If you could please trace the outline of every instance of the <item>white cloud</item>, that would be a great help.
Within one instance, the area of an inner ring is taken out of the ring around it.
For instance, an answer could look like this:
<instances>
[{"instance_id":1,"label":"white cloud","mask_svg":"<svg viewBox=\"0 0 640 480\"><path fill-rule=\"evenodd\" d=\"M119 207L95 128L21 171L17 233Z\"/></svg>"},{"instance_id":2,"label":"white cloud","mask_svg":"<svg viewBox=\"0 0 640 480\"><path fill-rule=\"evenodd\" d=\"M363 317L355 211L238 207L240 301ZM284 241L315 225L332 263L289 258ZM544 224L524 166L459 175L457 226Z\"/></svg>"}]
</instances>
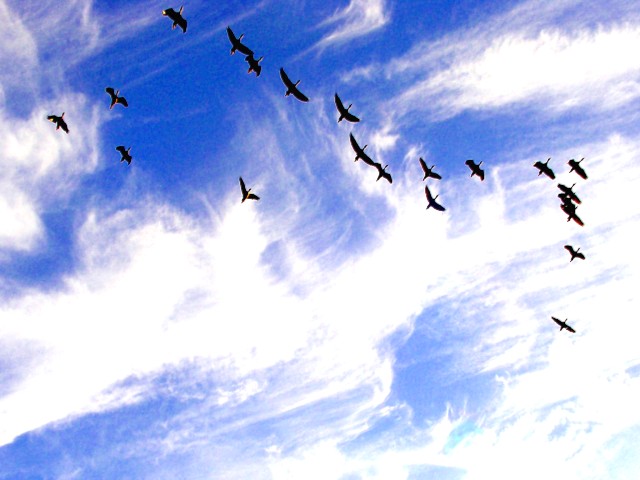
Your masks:
<instances>
[{"instance_id":1,"label":"white cloud","mask_svg":"<svg viewBox=\"0 0 640 480\"><path fill-rule=\"evenodd\" d=\"M316 44L314 48L325 48L331 44L342 43L358 37L366 35L382 27L389 22L390 18L385 0L350 0L349 5L333 14L333 15L322 22L319 26L326 26L335 24L339 24L333 31L326 35Z\"/></svg>"}]
</instances>

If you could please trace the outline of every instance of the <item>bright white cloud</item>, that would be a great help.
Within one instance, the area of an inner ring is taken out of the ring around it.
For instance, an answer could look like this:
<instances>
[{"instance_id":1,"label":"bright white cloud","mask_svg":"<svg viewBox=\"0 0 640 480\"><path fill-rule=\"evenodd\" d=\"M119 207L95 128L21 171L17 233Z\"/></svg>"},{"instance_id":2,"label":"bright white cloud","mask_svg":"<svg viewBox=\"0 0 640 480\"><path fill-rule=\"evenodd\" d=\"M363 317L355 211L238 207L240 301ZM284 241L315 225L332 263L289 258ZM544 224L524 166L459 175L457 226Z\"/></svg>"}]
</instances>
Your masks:
<instances>
[{"instance_id":1,"label":"bright white cloud","mask_svg":"<svg viewBox=\"0 0 640 480\"><path fill-rule=\"evenodd\" d=\"M350 0L349 5L333 14L333 15L322 22L320 26L325 26L337 24L337 27L333 31L326 35L316 44L315 48L324 48L332 44L345 42L358 37L366 35L382 27L389 22L390 17L385 0Z\"/></svg>"}]
</instances>

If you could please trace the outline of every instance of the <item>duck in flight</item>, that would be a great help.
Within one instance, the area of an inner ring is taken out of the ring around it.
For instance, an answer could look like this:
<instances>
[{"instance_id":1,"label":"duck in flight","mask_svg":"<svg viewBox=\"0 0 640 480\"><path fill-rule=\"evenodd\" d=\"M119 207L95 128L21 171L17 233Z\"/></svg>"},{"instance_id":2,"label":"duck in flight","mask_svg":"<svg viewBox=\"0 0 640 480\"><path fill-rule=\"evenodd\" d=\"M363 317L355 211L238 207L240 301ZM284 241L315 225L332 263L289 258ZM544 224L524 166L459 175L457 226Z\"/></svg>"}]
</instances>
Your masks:
<instances>
[{"instance_id":1,"label":"duck in flight","mask_svg":"<svg viewBox=\"0 0 640 480\"><path fill-rule=\"evenodd\" d=\"M445 208L436 201L439 195L437 195L433 197L428 187L428 185L425 185L425 193L428 203L427 209L432 208L433 208L438 211L445 211Z\"/></svg>"},{"instance_id":2,"label":"duck in flight","mask_svg":"<svg viewBox=\"0 0 640 480\"><path fill-rule=\"evenodd\" d=\"M363 146L365 147L360 147L356 140L354 136L350 132L350 141L352 148L356 154L354 161L359 161L357 160L362 159L364 163L369 164L367 165L374 166L378 164L372 160L364 151L368 145Z\"/></svg>"},{"instance_id":3,"label":"duck in flight","mask_svg":"<svg viewBox=\"0 0 640 480\"><path fill-rule=\"evenodd\" d=\"M579 161L574 160L576 159L571 159L567 162L570 167L571 167L570 172L571 172L575 171L580 177L586 180L588 178L586 173L582 167L581 168L580 163L585 159L583 158Z\"/></svg>"},{"instance_id":4,"label":"duck in flight","mask_svg":"<svg viewBox=\"0 0 640 480\"><path fill-rule=\"evenodd\" d=\"M126 161L128 165L130 165L132 160L132 156L130 155L130 151L132 147L127 148L126 150L124 146L120 145L115 148L116 151L120 152L121 156L121 158L120 162Z\"/></svg>"},{"instance_id":5,"label":"duck in flight","mask_svg":"<svg viewBox=\"0 0 640 480\"><path fill-rule=\"evenodd\" d=\"M432 171L435 166L434 164L430 169L426 164L425 161L420 156L419 161L421 166L424 173L423 181L427 179L428 178L432 178L440 180L442 177L438 174Z\"/></svg>"},{"instance_id":6,"label":"duck in flight","mask_svg":"<svg viewBox=\"0 0 640 480\"><path fill-rule=\"evenodd\" d=\"M571 257L570 262L571 262L576 258L578 258L583 260L585 259L585 255L579 252L580 248L576 249L575 249L570 245L565 245L564 247L571 255Z\"/></svg>"},{"instance_id":7,"label":"duck in flight","mask_svg":"<svg viewBox=\"0 0 640 480\"><path fill-rule=\"evenodd\" d=\"M577 216L576 211L576 206L570 200L561 204L561 209L568 215L567 222L574 220L579 226L584 226L584 222Z\"/></svg>"},{"instance_id":8,"label":"duck in flight","mask_svg":"<svg viewBox=\"0 0 640 480\"><path fill-rule=\"evenodd\" d=\"M471 177L477 175L480 179L482 182L484 179L484 170L480 168L480 165L484 162L480 161L477 165L474 161L470 159L465 161L466 165L472 170Z\"/></svg>"},{"instance_id":9,"label":"duck in flight","mask_svg":"<svg viewBox=\"0 0 640 480\"><path fill-rule=\"evenodd\" d=\"M234 33L228 25L226 29L229 40L232 44L231 53L232 56L237 51L247 56L253 55L254 52L241 42L241 41L245 34L241 34L240 37L236 37Z\"/></svg>"},{"instance_id":10,"label":"duck in flight","mask_svg":"<svg viewBox=\"0 0 640 480\"><path fill-rule=\"evenodd\" d=\"M539 176L544 173L546 175L551 179L555 179L555 175L553 171L548 165L550 158L548 158L548 160L544 163L540 161L535 162L533 166L537 168L539 170L538 175Z\"/></svg>"},{"instance_id":11,"label":"duck in flight","mask_svg":"<svg viewBox=\"0 0 640 480\"><path fill-rule=\"evenodd\" d=\"M124 106L124 107L128 107L128 103L125 97L119 96L119 90L114 90L114 88L110 87L106 87L105 90L110 96L111 98L110 109L112 109L116 104L120 104Z\"/></svg>"},{"instance_id":12,"label":"duck in flight","mask_svg":"<svg viewBox=\"0 0 640 480\"><path fill-rule=\"evenodd\" d=\"M562 192L564 194L568 197L574 202L581 205L581 201L579 197L573 192L573 187L575 186L575 182L571 187L568 187L564 185L559 183L558 187Z\"/></svg>"},{"instance_id":13,"label":"duck in flight","mask_svg":"<svg viewBox=\"0 0 640 480\"><path fill-rule=\"evenodd\" d=\"M300 82L300 79L294 84L289 78L282 67L280 69L280 76L287 89L284 96L288 96L291 94L296 98L302 102L307 102L309 101L308 97L307 97L298 90L297 86Z\"/></svg>"},{"instance_id":14,"label":"duck in flight","mask_svg":"<svg viewBox=\"0 0 640 480\"><path fill-rule=\"evenodd\" d=\"M242 193L242 199L241 203L245 203L243 202L248 199L255 200L259 200L259 197L251 192L251 189L247 189L243 180L240 176L239 180Z\"/></svg>"},{"instance_id":15,"label":"duck in flight","mask_svg":"<svg viewBox=\"0 0 640 480\"><path fill-rule=\"evenodd\" d=\"M355 123L359 122L360 120L359 118L349 112L349 110L352 106L352 104L345 108L340 98L336 92L334 98L335 103L338 111L340 115L338 119L338 123L344 119L350 122Z\"/></svg>"},{"instance_id":16,"label":"duck in flight","mask_svg":"<svg viewBox=\"0 0 640 480\"><path fill-rule=\"evenodd\" d=\"M245 56L245 59L249 65L249 68L247 72L249 74L255 71L256 77L260 76L261 70L262 67L258 64L263 60L264 57L262 56L256 60L252 54Z\"/></svg>"},{"instance_id":17,"label":"duck in flight","mask_svg":"<svg viewBox=\"0 0 640 480\"><path fill-rule=\"evenodd\" d=\"M387 172L386 173L386 169L389 165L385 165L383 168L380 163L374 162L374 166L378 171L378 176L376 181L380 180L380 178L384 178L390 183L392 183L392 179L391 175Z\"/></svg>"},{"instance_id":18,"label":"duck in flight","mask_svg":"<svg viewBox=\"0 0 640 480\"><path fill-rule=\"evenodd\" d=\"M56 130L61 129L66 133L67 133L68 135L69 131L67 124L64 119L64 117L65 113L63 112L61 116L51 115L47 116L47 119L51 122L56 124Z\"/></svg>"},{"instance_id":19,"label":"duck in flight","mask_svg":"<svg viewBox=\"0 0 640 480\"><path fill-rule=\"evenodd\" d=\"M565 322L568 320L566 318L565 321L562 321L557 318L552 316L553 317L551 317L556 324L560 326L560 331L564 330L562 329L567 329L570 333L575 333L575 330Z\"/></svg>"},{"instance_id":20,"label":"duck in flight","mask_svg":"<svg viewBox=\"0 0 640 480\"><path fill-rule=\"evenodd\" d=\"M177 26L179 26L185 34L187 30L187 21L182 17L183 7L182 5L177 13L173 8L170 8L163 10L162 14L169 17L173 21L172 28L173 30Z\"/></svg>"}]
</instances>

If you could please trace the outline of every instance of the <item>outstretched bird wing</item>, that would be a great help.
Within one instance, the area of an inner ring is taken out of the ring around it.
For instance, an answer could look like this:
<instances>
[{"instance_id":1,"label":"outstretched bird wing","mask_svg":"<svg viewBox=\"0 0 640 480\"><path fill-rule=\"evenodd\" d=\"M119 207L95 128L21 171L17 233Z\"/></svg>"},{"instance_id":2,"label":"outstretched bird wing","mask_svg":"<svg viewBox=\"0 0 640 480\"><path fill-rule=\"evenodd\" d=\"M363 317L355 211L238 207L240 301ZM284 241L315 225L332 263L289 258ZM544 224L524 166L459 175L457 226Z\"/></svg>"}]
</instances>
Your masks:
<instances>
[{"instance_id":1,"label":"outstretched bird wing","mask_svg":"<svg viewBox=\"0 0 640 480\"><path fill-rule=\"evenodd\" d=\"M444 207L438 203L432 195L427 185L425 185L425 194L430 207L435 209L436 210L441 211L445 211Z\"/></svg>"},{"instance_id":2,"label":"outstretched bird wing","mask_svg":"<svg viewBox=\"0 0 640 480\"><path fill-rule=\"evenodd\" d=\"M282 67L280 69L280 76L283 82L288 89L292 87L294 85L293 84Z\"/></svg>"},{"instance_id":3,"label":"outstretched bird wing","mask_svg":"<svg viewBox=\"0 0 640 480\"><path fill-rule=\"evenodd\" d=\"M576 332L571 326L564 324L566 325L566 329L570 332L572 333L576 333Z\"/></svg>"},{"instance_id":4,"label":"outstretched bird wing","mask_svg":"<svg viewBox=\"0 0 640 480\"><path fill-rule=\"evenodd\" d=\"M114 149L117 150L119 152L124 156L126 152L126 148L124 146L120 145L121 146L118 146Z\"/></svg>"},{"instance_id":5,"label":"outstretched bird wing","mask_svg":"<svg viewBox=\"0 0 640 480\"><path fill-rule=\"evenodd\" d=\"M307 102L309 101L308 97L303 94L303 93L299 91L297 87L293 86L291 90L294 97L303 102Z\"/></svg>"},{"instance_id":6,"label":"outstretched bird wing","mask_svg":"<svg viewBox=\"0 0 640 480\"><path fill-rule=\"evenodd\" d=\"M115 90L111 87L106 87L105 90L110 96L115 97Z\"/></svg>"},{"instance_id":7,"label":"outstretched bird wing","mask_svg":"<svg viewBox=\"0 0 640 480\"><path fill-rule=\"evenodd\" d=\"M258 200L260 199L260 197L252 193L248 193L250 194L246 197L249 199Z\"/></svg>"},{"instance_id":8,"label":"outstretched bird wing","mask_svg":"<svg viewBox=\"0 0 640 480\"><path fill-rule=\"evenodd\" d=\"M125 97L118 97L118 103L122 104L124 107L128 107L128 103Z\"/></svg>"},{"instance_id":9,"label":"outstretched bird wing","mask_svg":"<svg viewBox=\"0 0 640 480\"><path fill-rule=\"evenodd\" d=\"M335 103L338 110L341 115L344 115L346 112L345 108L340 98L337 93L335 93L334 98Z\"/></svg>"},{"instance_id":10,"label":"outstretched bird wing","mask_svg":"<svg viewBox=\"0 0 640 480\"><path fill-rule=\"evenodd\" d=\"M561 327L565 326L565 323L557 318L552 316L551 319Z\"/></svg>"},{"instance_id":11,"label":"outstretched bird wing","mask_svg":"<svg viewBox=\"0 0 640 480\"><path fill-rule=\"evenodd\" d=\"M244 182L242 178L240 177L239 176L239 180L243 197L247 196L247 190Z\"/></svg>"}]
</instances>

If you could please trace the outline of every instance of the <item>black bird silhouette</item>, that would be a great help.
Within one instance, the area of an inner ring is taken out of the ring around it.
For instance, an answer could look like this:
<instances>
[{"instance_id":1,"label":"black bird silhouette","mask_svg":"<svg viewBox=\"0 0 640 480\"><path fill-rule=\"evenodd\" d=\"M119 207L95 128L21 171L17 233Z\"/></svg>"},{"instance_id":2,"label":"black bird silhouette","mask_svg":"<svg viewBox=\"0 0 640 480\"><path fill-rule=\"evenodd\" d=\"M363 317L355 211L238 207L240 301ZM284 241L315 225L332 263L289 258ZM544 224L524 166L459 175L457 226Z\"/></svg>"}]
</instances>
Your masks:
<instances>
[{"instance_id":1,"label":"black bird silhouette","mask_svg":"<svg viewBox=\"0 0 640 480\"><path fill-rule=\"evenodd\" d=\"M573 203L569 201L569 202L561 204L561 209L568 215L567 222L574 220L579 226L584 226L584 222L577 216L576 211L576 207Z\"/></svg>"},{"instance_id":2,"label":"black bird silhouette","mask_svg":"<svg viewBox=\"0 0 640 480\"><path fill-rule=\"evenodd\" d=\"M356 154L354 162L359 160L357 159L362 159L364 163L369 164L367 165L374 166L378 164L372 160L364 151L368 145L363 146L365 147L360 147L357 142L353 135L350 132L350 142L353 149Z\"/></svg>"},{"instance_id":3,"label":"black bird silhouette","mask_svg":"<svg viewBox=\"0 0 640 480\"><path fill-rule=\"evenodd\" d=\"M572 190L575 185L575 183L570 187L568 187L562 184L558 184L558 188L567 196L573 201L578 204L581 204L581 200Z\"/></svg>"},{"instance_id":4,"label":"black bird silhouette","mask_svg":"<svg viewBox=\"0 0 640 480\"><path fill-rule=\"evenodd\" d=\"M118 97L119 91L120 90L114 90L114 88L110 87L106 87L105 90L110 96L111 98L110 109L112 109L115 105L119 103L125 107L128 107L128 103L125 97L119 96Z\"/></svg>"},{"instance_id":5,"label":"black bird silhouette","mask_svg":"<svg viewBox=\"0 0 640 480\"><path fill-rule=\"evenodd\" d=\"M258 64L263 60L264 57L262 56L256 60L252 54L245 56L245 59L249 65L249 68L247 72L249 74L255 71L256 77L260 76L261 70L262 67Z\"/></svg>"},{"instance_id":6,"label":"black bird silhouette","mask_svg":"<svg viewBox=\"0 0 640 480\"><path fill-rule=\"evenodd\" d=\"M386 173L386 169L389 165L385 165L383 168L380 163L374 162L374 166L378 171L378 176L376 181L380 180L380 178L384 178L390 183L392 183L392 179L391 175L387 172Z\"/></svg>"},{"instance_id":7,"label":"black bird silhouette","mask_svg":"<svg viewBox=\"0 0 640 480\"><path fill-rule=\"evenodd\" d=\"M63 112L61 116L51 115L47 116L47 119L52 122L56 124L56 130L61 129L68 134L69 130L67 124L64 120L64 117L65 113Z\"/></svg>"},{"instance_id":8,"label":"black bird silhouette","mask_svg":"<svg viewBox=\"0 0 640 480\"><path fill-rule=\"evenodd\" d=\"M574 160L576 159L571 159L567 162L571 167L570 172L571 172L575 171L580 177L586 180L588 178L586 173L582 167L581 168L580 163L585 159L583 158L579 161Z\"/></svg>"},{"instance_id":9,"label":"black bird silhouette","mask_svg":"<svg viewBox=\"0 0 640 480\"><path fill-rule=\"evenodd\" d=\"M130 165L132 160L132 156L130 154L131 147L127 148L126 150L124 146L120 145L115 148L116 151L120 152L121 156L121 162L126 161L128 165Z\"/></svg>"},{"instance_id":10,"label":"black bird silhouette","mask_svg":"<svg viewBox=\"0 0 640 480\"><path fill-rule=\"evenodd\" d=\"M477 175L480 179L482 182L484 179L484 170L480 168L480 165L484 162L480 161L477 165L474 161L470 159L465 161L466 165L470 168L472 172L471 177L475 175Z\"/></svg>"},{"instance_id":11,"label":"black bird silhouette","mask_svg":"<svg viewBox=\"0 0 640 480\"><path fill-rule=\"evenodd\" d=\"M571 255L570 263L571 261L572 263L573 259L578 258L584 260L585 258L584 254L583 254L579 252L580 248L579 247L576 251L571 245L565 245L564 247Z\"/></svg>"},{"instance_id":12,"label":"black bird silhouette","mask_svg":"<svg viewBox=\"0 0 640 480\"><path fill-rule=\"evenodd\" d=\"M434 164L430 169L426 164L425 161L420 156L419 161L421 166L424 173L423 181L427 179L428 178L432 178L440 180L442 178L439 174L435 173L432 171L435 166Z\"/></svg>"},{"instance_id":13,"label":"black bird silhouette","mask_svg":"<svg viewBox=\"0 0 640 480\"><path fill-rule=\"evenodd\" d=\"M560 326L560 331L564 330L562 329L567 329L570 333L575 333L575 330L565 322L568 320L566 318L565 321L562 321L557 318L552 316L553 321Z\"/></svg>"},{"instance_id":14,"label":"black bird silhouette","mask_svg":"<svg viewBox=\"0 0 640 480\"><path fill-rule=\"evenodd\" d=\"M229 39L232 44L231 52L232 56L237 51L243 54L248 56L253 55L253 51L245 45L241 43L241 41L245 34L241 34L240 37L236 37L234 33L228 25L227 29L227 34Z\"/></svg>"},{"instance_id":15,"label":"black bird silhouette","mask_svg":"<svg viewBox=\"0 0 640 480\"><path fill-rule=\"evenodd\" d=\"M259 200L259 197L251 192L251 189L247 189L243 180L241 176L239 179L242 193L242 199L241 203L244 203L245 200L250 199L255 200Z\"/></svg>"},{"instance_id":16,"label":"black bird silhouette","mask_svg":"<svg viewBox=\"0 0 640 480\"><path fill-rule=\"evenodd\" d=\"M432 208L439 211L445 211L445 208L437 202L436 201L439 195L437 195L433 197L428 187L428 185L425 185L425 193L428 203L427 209L431 207Z\"/></svg>"},{"instance_id":17,"label":"black bird silhouette","mask_svg":"<svg viewBox=\"0 0 640 480\"><path fill-rule=\"evenodd\" d=\"M309 101L308 97L307 97L298 90L297 86L300 82L300 79L294 84L289 78L282 67L280 69L280 76L287 89L284 96L289 96L291 93L296 98L302 102L307 102Z\"/></svg>"},{"instance_id":18,"label":"black bird silhouette","mask_svg":"<svg viewBox=\"0 0 640 480\"><path fill-rule=\"evenodd\" d=\"M548 160L544 163L540 161L535 162L533 166L537 168L539 170L538 175L539 176L544 173L546 175L551 179L555 179L555 175L553 171L548 165L550 158L548 158Z\"/></svg>"},{"instance_id":19,"label":"black bird silhouette","mask_svg":"<svg viewBox=\"0 0 640 480\"><path fill-rule=\"evenodd\" d=\"M335 103L340 115L338 119L338 123L344 119L350 122L355 123L359 122L360 120L359 118L349 112L350 107L351 108L352 104L345 108L340 98L336 92L334 96Z\"/></svg>"},{"instance_id":20,"label":"black bird silhouette","mask_svg":"<svg viewBox=\"0 0 640 480\"><path fill-rule=\"evenodd\" d=\"M183 31L185 34L187 30L187 21L182 17L183 7L182 5L177 13L173 8L170 8L163 10L162 14L169 17L173 21L172 28L173 30L178 25Z\"/></svg>"}]
</instances>

